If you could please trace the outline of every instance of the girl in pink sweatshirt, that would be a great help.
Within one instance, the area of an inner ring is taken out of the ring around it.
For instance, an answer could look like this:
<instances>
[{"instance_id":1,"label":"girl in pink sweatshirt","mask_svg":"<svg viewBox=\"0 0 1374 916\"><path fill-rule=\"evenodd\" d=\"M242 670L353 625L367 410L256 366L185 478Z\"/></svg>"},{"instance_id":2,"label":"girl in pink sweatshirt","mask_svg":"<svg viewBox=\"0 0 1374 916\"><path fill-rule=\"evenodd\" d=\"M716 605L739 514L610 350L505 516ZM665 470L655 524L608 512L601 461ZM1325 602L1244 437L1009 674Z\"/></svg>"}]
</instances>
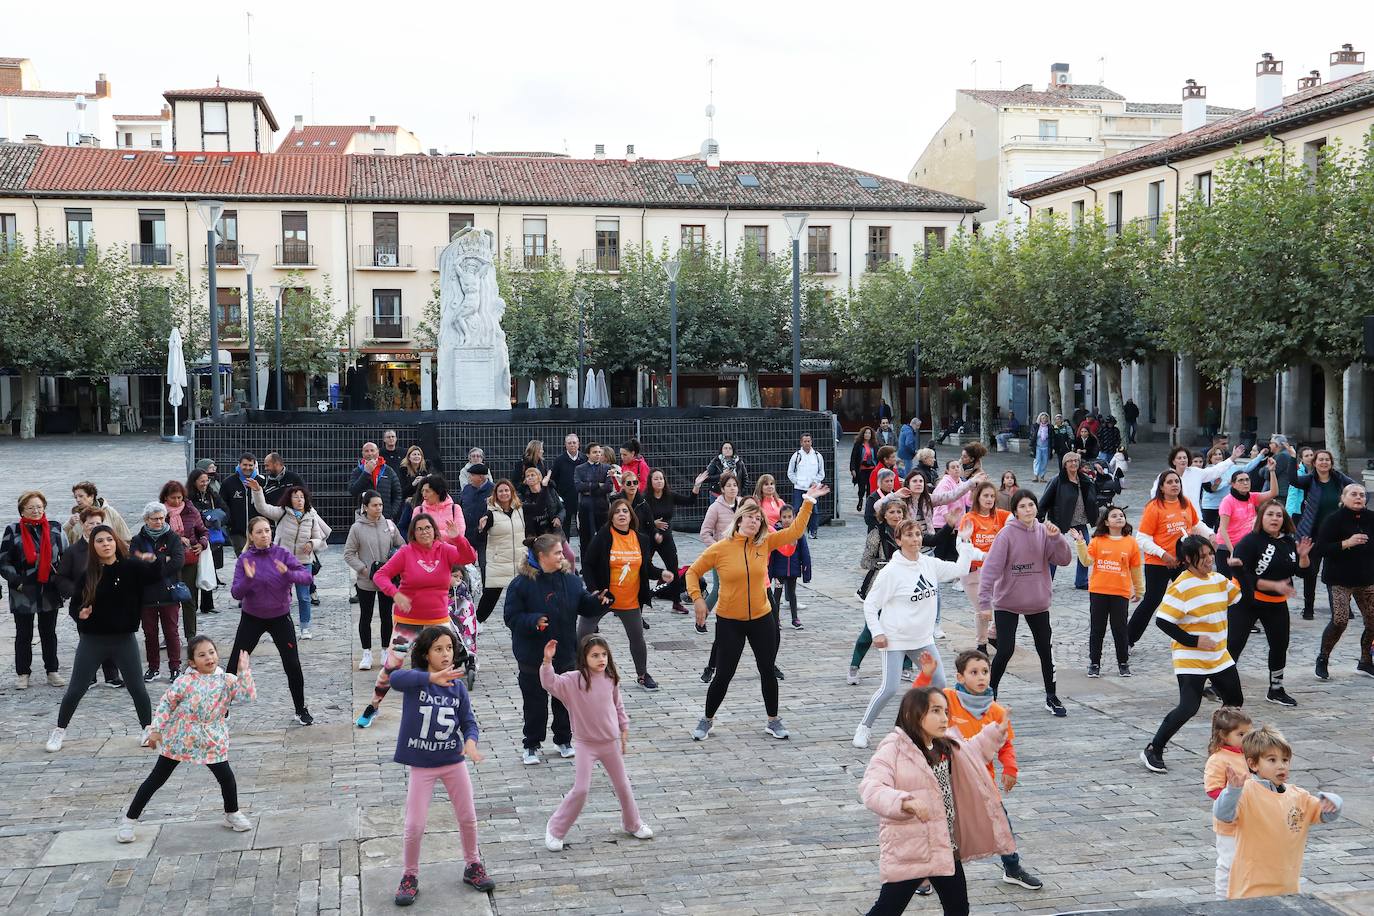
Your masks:
<instances>
[{"instance_id":1,"label":"girl in pink sweatshirt","mask_svg":"<svg viewBox=\"0 0 1374 916\"><path fill-rule=\"evenodd\" d=\"M574 784L546 826L545 845L551 851L562 851L566 836L584 807L595 763L599 760L612 783L621 808L623 827L628 834L641 839L652 838L653 830L641 820L624 766L623 756L628 746L628 720L621 701L618 674L605 639L597 634L589 634L580 641L576 671L555 674L552 663L559 643L552 639L546 644L539 674L541 686L568 709L574 733L576 756Z\"/></svg>"}]
</instances>

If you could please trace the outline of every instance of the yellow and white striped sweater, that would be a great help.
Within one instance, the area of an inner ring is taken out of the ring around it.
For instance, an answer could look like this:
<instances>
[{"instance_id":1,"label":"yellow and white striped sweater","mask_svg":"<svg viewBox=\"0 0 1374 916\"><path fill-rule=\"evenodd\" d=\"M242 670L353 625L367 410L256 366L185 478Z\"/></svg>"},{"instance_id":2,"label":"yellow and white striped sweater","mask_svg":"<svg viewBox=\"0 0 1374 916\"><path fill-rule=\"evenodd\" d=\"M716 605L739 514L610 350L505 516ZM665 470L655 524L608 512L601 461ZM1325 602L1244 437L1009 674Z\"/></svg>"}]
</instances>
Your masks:
<instances>
[{"instance_id":1,"label":"yellow and white striped sweater","mask_svg":"<svg viewBox=\"0 0 1374 916\"><path fill-rule=\"evenodd\" d=\"M1221 671L1235 664L1227 649L1228 607L1241 599L1241 591L1234 581L1215 572L1204 578L1185 570L1170 585L1156 613L1157 617L1175 625L1194 637L1206 636L1216 641L1216 647L1211 649L1195 648L1176 641L1172 643L1174 671L1179 674L1206 675Z\"/></svg>"}]
</instances>

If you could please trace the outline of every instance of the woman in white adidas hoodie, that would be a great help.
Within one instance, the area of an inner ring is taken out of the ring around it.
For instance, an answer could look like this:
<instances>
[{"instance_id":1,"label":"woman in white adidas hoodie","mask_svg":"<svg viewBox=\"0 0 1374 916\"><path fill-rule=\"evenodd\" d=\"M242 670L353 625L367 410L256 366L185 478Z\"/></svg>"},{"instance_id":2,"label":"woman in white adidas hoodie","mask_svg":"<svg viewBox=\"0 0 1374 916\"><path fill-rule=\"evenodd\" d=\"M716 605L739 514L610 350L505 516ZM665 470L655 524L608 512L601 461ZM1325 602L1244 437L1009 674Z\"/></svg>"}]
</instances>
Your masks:
<instances>
[{"instance_id":1,"label":"woman in white adidas hoodie","mask_svg":"<svg viewBox=\"0 0 1374 916\"><path fill-rule=\"evenodd\" d=\"M930 652L937 664L929 686L943 688L945 678L934 636L939 583L954 581L969 574L970 563L986 555L962 538L957 542L958 562L946 561L921 553L922 529L915 520L907 520L897 526L896 535L900 550L876 576L864 601L864 614L873 639L873 648L880 650L883 680L871 699L853 738L854 747L868 748L872 724L899 687L904 656L916 663L923 652Z\"/></svg>"}]
</instances>

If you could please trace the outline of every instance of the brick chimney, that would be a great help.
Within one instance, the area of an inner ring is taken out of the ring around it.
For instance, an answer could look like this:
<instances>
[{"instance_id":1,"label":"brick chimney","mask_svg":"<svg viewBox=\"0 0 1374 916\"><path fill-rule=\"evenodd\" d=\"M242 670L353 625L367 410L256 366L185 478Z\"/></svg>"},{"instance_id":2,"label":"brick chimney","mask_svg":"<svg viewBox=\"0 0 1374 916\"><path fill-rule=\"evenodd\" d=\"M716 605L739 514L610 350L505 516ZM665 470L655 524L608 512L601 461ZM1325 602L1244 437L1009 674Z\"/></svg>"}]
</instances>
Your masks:
<instances>
[{"instance_id":1,"label":"brick chimney","mask_svg":"<svg viewBox=\"0 0 1374 916\"><path fill-rule=\"evenodd\" d=\"M1181 129L1184 133L1203 127L1207 123L1206 104L1207 91L1206 87L1199 85L1192 79L1187 79L1182 91L1182 120Z\"/></svg>"},{"instance_id":2,"label":"brick chimney","mask_svg":"<svg viewBox=\"0 0 1374 916\"><path fill-rule=\"evenodd\" d=\"M1329 81L1334 81L1364 72L1365 60L1365 53L1361 51L1355 51L1352 44L1344 43L1340 50L1331 53L1330 58Z\"/></svg>"},{"instance_id":3,"label":"brick chimney","mask_svg":"<svg viewBox=\"0 0 1374 916\"><path fill-rule=\"evenodd\" d=\"M1322 79L1319 70L1310 70L1309 75L1299 78L1297 86L1298 90L1305 90L1317 87L1322 84Z\"/></svg>"},{"instance_id":4,"label":"brick chimney","mask_svg":"<svg viewBox=\"0 0 1374 916\"><path fill-rule=\"evenodd\" d=\"M1256 95L1255 112L1263 112L1271 110L1281 105L1283 100L1283 61L1275 59L1271 52L1264 52L1260 60L1256 65Z\"/></svg>"},{"instance_id":5,"label":"brick chimney","mask_svg":"<svg viewBox=\"0 0 1374 916\"><path fill-rule=\"evenodd\" d=\"M95 85L95 89L93 97L99 99L109 98L112 93L112 88L105 73L99 73Z\"/></svg>"}]
</instances>

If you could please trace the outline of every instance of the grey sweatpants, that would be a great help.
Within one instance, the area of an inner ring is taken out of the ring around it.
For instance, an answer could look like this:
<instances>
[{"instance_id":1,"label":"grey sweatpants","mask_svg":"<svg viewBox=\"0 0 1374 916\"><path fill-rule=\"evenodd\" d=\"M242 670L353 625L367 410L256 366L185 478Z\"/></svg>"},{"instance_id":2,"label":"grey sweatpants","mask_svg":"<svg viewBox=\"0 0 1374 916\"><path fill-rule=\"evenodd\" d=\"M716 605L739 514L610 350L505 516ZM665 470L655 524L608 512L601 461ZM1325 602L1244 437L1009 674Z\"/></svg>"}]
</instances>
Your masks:
<instances>
[{"instance_id":1,"label":"grey sweatpants","mask_svg":"<svg viewBox=\"0 0 1374 916\"><path fill-rule=\"evenodd\" d=\"M111 659L115 662L134 703L140 726L147 727L152 721L151 705L142 675L138 644L133 633L112 635L87 633L80 636L67 688L60 705L57 726L67 728L80 701L89 688L96 671L104 660Z\"/></svg>"},{"instance_id":2,"label":"grey sweatpants","mask_svg":"<svg viewBox=\"0 0 1374 916\"><path fill-rule=\"evenodd\" d=\"M590 633L599 632L599 623L607 613L619 619L625 630L637 676L641 676L647 673L647 647L645 639L641 609L625 611L607 609L595 615L578 617L577 636L579 642Z\"/></svg>"},{"instance_id":3,"label":"grey sweatpants","mask_svg":"<svg viewBox=\"0 0 1374 916\"><path fill-rule=\"evenodd\" d=\"M910 658L913 665L919 665L918 660L922 652L929 652L936 660L936 670L933 675L929 687L944 688L946 681L939 650L933 643L916 649L886 649L880 650L882 669L882 679L879 687L871 699L861 721L863 725L871 727L890 699L895 695L900 684L904 658Z\"/></svg>"}]
</instances>

